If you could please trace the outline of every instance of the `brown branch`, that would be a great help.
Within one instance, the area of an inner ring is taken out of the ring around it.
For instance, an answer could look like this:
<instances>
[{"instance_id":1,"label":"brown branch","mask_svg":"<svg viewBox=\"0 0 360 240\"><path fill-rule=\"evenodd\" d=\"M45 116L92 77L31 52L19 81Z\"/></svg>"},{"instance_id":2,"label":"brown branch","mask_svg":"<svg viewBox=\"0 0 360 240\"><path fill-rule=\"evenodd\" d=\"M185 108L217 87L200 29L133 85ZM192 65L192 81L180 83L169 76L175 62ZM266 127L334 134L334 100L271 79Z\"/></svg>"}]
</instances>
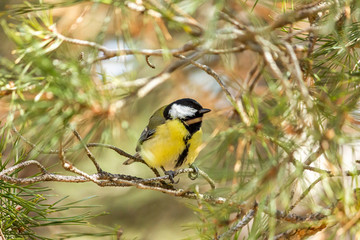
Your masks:
<instances>
[{"instance_id":1,"label":"brown branch","mask_svg":"<svg viewBox=\"0 0 360 240\"><path fill-rule=\"evenodd\" d=\"M199 175L200 175L208 182L212 189L215 189L216 188L215 183L208 175L208 174L203 171L202 170L198 168Z\"/></svg>"},{"instance_id":2,"label":"brown branch","mask_svg":"<svg viewBox=\"0 0 360 240\"><path fill-rule=\"evenodd\" d=\"M306 160L304 161L304 165L309 165L316 160L324 153L323 148L319 147L317 150L310 154Z\"/></svg>"},{"instance_id":3,"label":"brown branch","mask_svg":"<svg viewBox=\"0 0 360 240\"><path fill-rule=\"evenodd\" d=\"M151 170L153 170L156 176L158 177L160 176L156 169L154 169L150 167L145 163L143 159L137 157L137 155L131 155L122 150L121 149L114 146L108 144L96 143L90 143L85 146L90 147L103 147L108 148L115 151L116 152L121 155L129 158L134 160L135 162L139 162L144 164L148 166ZM198 169L199 173L210 185L213 190L215 187L215 183L205 172L200 169ZM190 173L195 171L191 168L187 169L181 169L180 168L179 173L186 173L184 172ZM167 178L166 179L160 178L157 179L160 180L166 180ZM178 172L174 173L177 174L177 173Z\"/></svg>"},{"instance_id":4,"label":"brown branch","mask_svg":"<svg viewBox=\"0 0 360 240\"><path fill-rule=\"evenodd\" d=\"M190 62L189 63L188 59L195 60L199 58L205 54L205 52L203 51L198 51L191 54L186 57L187 59L182 59L175 61L168 66L160 73L153 77L147 78L143 80L145 82L141 87L137 89L136 94L137 97L141 98L145 96L152 90L157 86L162 83L169 79L172 73L180 68L187 66ZM178 54L174 54L175 57Z\"/></svg>"},{"instance_id":5,"label":"brown branch","mask_svg":"<svg viewBox=\"0 0 360 240\"><path fill-rule=\"evenodd\" d=\"M321 223L315 226L312 226L300 228L289 230L283 233L277 235L272 239L277 240L294 240L305 239L305 238L313 235L324 229L327 225L325 223Z\"/></svg>"},{"instance_id":6,"label":"brown branch","mask_svg":"<svg viewBox=\"0 0 360 240\"><path fill-rule=\"evenodd\" d=\"M89 143L85 145L88 147L101 147L108 148L112 150L113 150L120 155L121 155L128 158L134 159L134 160L139 162L144 161L140 158L137 158L137 157L130 154L126 152L119 148L109 144L97 143ZM68 149L64 151L71 151Z\"/></svg>"},{"instance_id":7,"label":"brown branch","mask_svg":"<svg viewBox=\"0 0 360 240\"><path fill-rule=\"evenodd\" d=\"M47 174L47 172L46 168L37 161L35 160L27 160L27 161L20 163L9 168L5 169L0 172L0 175L4 175L13 172L18 169L26 167L32 165L36 165L40 170L42 174Z\"/></svg>"},{"instance_id":8,"label":"brown branch","mask_svg":"<svg viewBox=\"0 0 360 240\"><path fill-rule=\"evenodd\" d=\"M63 150L62 145L62 141L60 141L59 158L61 160L63 168L68 171L72 172L85 178L97 184L99 184L99 181L95 178L73 166L73 164L66 160L65 153ZM101 170L100 172L102 172Z\"/></svg>"},{"instance_id":9,"label":"brown branch","mask_svg":"<svg viewBox=\"0 0 360 240\"><path fill-rule=\"evenodd\" d=\"M220 18L230 23L235 26L239 29L242 30L246 30L246 26L240 23L232 16L230 16L230 14L226 12L222 11L220 11L219 14Z\"/></svg>"},{"instance_id":10,"label":"brown branch","mask_svg":"<svg viewBox=\"0 0 360 240\"><path fill-rule=\"evenodd\" d=\"M345 234L350 228L356 224L358 224L360 217L360 211L358 211L344 226L337 230L336 235L339 238Z\"/></svg>"},{"instance_id":11,"label":"brown branch","mask_svg":"<svg viewBox=\"0 0 360 240\"><path fill-rule=\"evenodd\" d=\"M12 128L15 133L26 143L32 147L32 148L41 153L52 154L56 154L59 152L56 150L45 151L38 148L38 146L31 142L21 134L18 131L14 125L13 124Z\"/></svg>"},{"instance_id":12,"label":"brown branch","mask_svg":"<svg viewBox=\"0 0 360 240\"><path fill-rule=\"evenodd\" d=\"M331 177L335 177L354 176L359 176L360 174L360 170L350 171L346 171L342 173L335 174L328 170L321 169L316 167L314 167L300 163L302 162L295 160L291 162L297 167L303 168L304 170L308 170L322 175L319 177L313 182L309 185L296 201L291 205L287 211L288 212L292 211L299 202L303 200L316 185L318 183L322 181L323 179ZM309 162L308 160L320 154L320 147L318 150L309 156L309 158L304 162Z\"/></svg>"},{"instance_id":13,"label":"brown branch","mask_svg":"<svg viewBox=\"0 0 360 240\"><path fill-rule=\"evenodd\" d=\"M118 56L129 55L144 55L148 57L151 56L163 56L167 54L173 55L177 54L181 54L194 50L199 43L199 42L189 42L177 49L163 50L165 49L144 49L140 50L132 49L127 49L113 50L107 49L102 46L102 48L98 50L103 52L104 56L97 59L95 60L98 61L104 60Z\"/></svg>"},{"instance_id":14,"label":"brown branch","mask_svg":"<svg viewBox=\"0 0 360 240\"><path fill-rule=\"evenodd\" d=\"M312 33L320 30L320 28L315 26L311 26L298 30L294 31L288 34L284 39L285 41L289 41L290 40L297 35L305 33Z\"/></svg>"},{"instance_id":15,"label":"brown branch","mask_svg":"<svg viewBox=\"0 0 360 240\"><path fill-rule=\"evenodd\" d=\"M305 86L303 77L303 73L301 70L300 65L293 48L288 42L283 42L283 44L285 47L289 55L291 60L294 67L293 71L291 71L295 77L296 80L299 88L300 88L300 92L303 98L303 100L308 108L312 108L313 106L313 104L311 98L309 94L308 88Z\"/></svg>"},{"instance_id":16,"label":"brown branch","mask_svg":"<svg viewBox=\"0 0 360 240\"><path fill-rule=\"evenodd\" d=\"M6 239L0 227L0 240L6 240Z\"/></svg>"},{"instance_id":17,"label":"brown branch","mask_svg":"<svg viewBox=\"0 0 360 240\"><path fill-rule=\"evenodd\" d=\"M291 87L291 86L287 78L285 78L282 72L276 62L274 56L274 52L273 48L276 48L278 53L280 50L270 42L262 37L258 36L257 36L256 40L262 45L262 52L264 60L267 64L271 71L273 72L274 76L280 80L283 86L285 92L289 99L293 99L292 94L290 91Z\"/></svg>"},{"instance_id":18,"label":"brown branch","mask_svg":"<svg viewBox=\"0 0 360 240\"><path fill-rule=\"evenodd\" d=\"M306 18L320 12L327 10L333 5L328 2L320 1L315 5L310 7L305 6L304 8L297 9L293 11L284 14L280 16L270 25L267 28L268 31L275 30L273 29L284 27L285 25L293 23Z\"/></svg>"},{"instance_id":19,"label":"brown branch","mask_svg":"<svg viewBox=\"0 0 360 240\"><path fill-rule=\"evenodd\" d=\"M150 55L146 55L145 58L146 62L148 65L150 67L154 69L155 69L155 66L149 61Z\"/></svg>"},{"instance_id":20,"label":"brown branch","mask_svg":"<svg viewBox=\"0 0 360 240\"><path fill-rule=\"evenodd\" d=\"M175 55L175 57L177 57L189 62L190 63L195 66L204 71L215 79L222 89L230 103L234 105L239 113L240 116L245 124L249 126L250 125L250 121L248 116L242 103L242 101L237 101L232 95L223 82L220 76L213 70L208 66L204 64L202 64L186 57L182 55Z\"/></svg>"},{"instance_id":21,"label":"brown branch","mask_svg":"<svg viewBox=\"0 0 360 240\"><path fill-rule=\"evenodd\" d=\"M298 199L297 201L296 201L289 207L288 212L292 211L298 204L298 203L304 199L315 186L318 183L325 178L322 176L318 178L314 181L314 182L310 184L307 188L301 195Z\"/></svg>"},{"instance_id":22,"label":"brown branch","mask_svg":"<svg viewBox=\"0 0 360 240\"><path fill-rule=\"evenodd\" d=\"M171 8L171 12L175 12L182 16L180 16L172 14L167 14L166 17L167 18L173 21L178 23L187 25L191 28L190 33L191 34L195 36L200 36L202 35L204 31L202 26L194 19L190 16L185 13L178 7L173 3L167 5L166 7L155 1L145 1L145 6L141 3L125 2L125 5L130 8L130 9L141 13L142 14L146 13L156 19L161 19L165 17L161 13L155 10L159 9L161 11L169 11ZM149 4L150 4L150 7L144 7ZM197 30L192 29L191 27L197 28L195 29Z\"/></svg>"},{"instance_id":23,"label":"brown branch","mask_svg":"<svg viewBox=\"0 0 360 240\"><path fill-rule=\"evenodd\" d=\"M169 176L167 175L155 178L145 179L127 175L115 174L104 172L88 175L77 169L65 160L64 156L61 156L64 168L81 176L70 176L50 173L46 172L45 168L38 162L34 160L25 161L0 172L0 179L7 182L18 184L31 184L44 181L77 183L92 182L102 187L128 187L132 186L140 189L144 189L162 192L173 196L191 199L199 199L214 204L223 204L227 203L230 206L236 206L239 208L245 207L245 203L241 204L234 202L223 197L215 197L208 195L182 189L177 189L161 183L162 180L168 180ZM282 211L276 211L275 215L271 214L269 210L265 209L265 212L271 216L281 220L295 223L300 222L318 221L327 217L321 213L314 213L304 216L293 214L288 214ZM42 171L42 175L25 178L12 177L7 174L24 167L31 165L32 164L37 165ZM190 168L175 171L175 175L193 172L194 170ZM242 226L241 221L238 226ZM61 154L64 154L63 150Z\"/></svg>"},{"instance_id":24,"label":"brown branch","mask_svg":"<svg viewBox=\"0 0 360 240\"><path fill-rule=\"evenodd\" d=\"M58 32L57 33L56 25L53 25L48 28L54 35L57 38L62 41L82 46L91 47L96 49L102 52L104 56L98 58L94 61L100 61L104 60L118 56L131 55L159 56L162 56L168 54L172 55L185 53L195 49L201 42L189 42L185 44L181 47L177 49L163 50L165 49L144 49L140 50L136 49L110 49L100 44L94 42L83 40L71 38L65 36Z\"/></svg>"},{"instance_id":25,"label":"brown branch","mask_svg":"<svg viewBox=\"0 0 360 240\"><path fill-rule=\"evenodd\" d=\"M219 15L227 21L233 24L236 28L232 30L232 34L236 36L236 40L246 45L246 48L259 53L263 54L263 50L264 45L257 40L259 37L264 36L264 33L270 33L274 30L299 21L306 18L323 11L330 9L333 4L327 2L319 1L316 3L311 5L307 5L302 8L289 12L283 14L278 17L274 22L269 25L265 27L249 27L245 28L237 23L238 22L224 13ZM269 56L266 56L267 52L264 56L269 62ZM273 66L271 70L274 70Z\"/></svg>"},{"instance_id":26,"label":"brown branch","mask_svg":"<svg viewBox=\"0 0 360 240\"><path fill-rule=\"evenodd\" d=\"M235 226L231 228L227 231L214 239L214 240L227 239L231 238L232 234L233 235L247 225L254 217L257 211L257 203L255 203L254 207L251 209L249 211Z\"/></svg>"},{"instance_id":27,"label":"brown branch","mask_svg":"<svg viewBox=\"0 0 360 240\"><path fill-rule=\"evenodd\" d=\"M275 213L275 215L273 215L266 210L270 216L272 216L280 220L281 220L293 223L303 222L314 221L319 221L326 218L327 216L319 212L318 213L314 213L308 214L304 216L299 215L291 213L292 214L287 214L286 212L277 210Z\"/></svg>"},{"instance_id":28,"label":"brown branch","mask_svg":"<svg viewBox=\"0 0 360 240\"><path fill-rule=\"evenodd\" d=\"M95 143L85 144L82 139L80 135L77 131L73 129L72 131L84 147L89 158L92 160L98 171L98 175L90 175L76 168L73 164L66 160L65 153L74 149L69 149L65 150L62 145L62 141L60 141L60 150L52 150L48 152L49 154L58 153L64 169L68 171L72 172L83 177L87 180L91 181L101 186L103 185L97 180L99 179L108 178L106 179L122 178L125 176L126 180L133 180L139 183L150 183L160 181L167 189L169 185L162 181L166 180L170 180L170 176L166 175L161 177L160 176L156 169L151 168L145 163L143 159L133 156L118 148L114 146L107 144ZM94 156L89 149L89 147L105 147L115 151L119 154L135 160L135 161L144 163L146 165L153 171L157 177L149 179L143 179L126 175L114 175L103 171L98 164ZM19 168L33 164L37 165L40 168L43 175L41 178L34 178L38 181L49 181L54 179L54 174L48 174L45 167L44 168L41 164L34 160L30 160L10 168L6 171L1 172L0 175L4 175L7 180L12 181L17 181L16 179L5 176L6 174L15 170ZM213 190L215 187L215 183L206 173L199 169L199 173L210 185ZM189 168L187 169L180 169L175 172L174 176L184 173L191 173L196 170ZM16 130L15 126L13 126L14 131L27 143L32 147L37 149L37 146L29 141L24 137ZM76 182L83 179L74 179ZM22 183L30 183L25 181Z\"/></svg>"},{"instance_id":29,"label":"brown branch","mask_svg":"<svg viewBox=\"0 0 360 240\"><path fill-rule=\"evenodd\" d=\"M177 54L174 56L189 62L193 65L201 69L214 78L220 86L228 98L233 102L235 102L235 100L234 98L227 88L218 74L208 66L197 62L182 55Z\"/></svg>"},{"instance_id":30,"label":"brown branch","mask_svg":"<svg viewBox=\"0 0 360 240\"><path fill-rule=\"evenodd\" d=\"M119 108L125 105L127 99L135 97L140 98L145 96L156 87L164 82L170 78L172 73L177 70L190 64L189 62L181 59L173 62L166 67L159 73L155 76L137 79L130 81L126 82L122 82L116 85L110 84L99 87L102 89L113 89L117 87L135 87L135 90L127 97L123 99L118 102ZM188 55L187 58L195 60L206 54L206 51L198 50Z\"/></svg>"},{"instance_id":31,"label":"brown branch","mask_svg":"<svg viewBox=\"0 0 360 240\"><path fill-rule=\"evenodd\" d=\"M249 72L247 77L245 81L245 82L248 86L249 92L252 92L255 88L259 80L264 68L264 61L260 61L260 59Z\"/></svg>"},{"instance_id":32,"label":"brown branch","mask_svg":"<svg viewBox=\"0 0 360 240\"><path fill-rule=\"evenodd\" d=\"M65 169L80 176L69 176L50 173L46 172L45 168L38 162L34 160L25 161L0 172L0 179L7 182L19 184L29 184L46 181L61 182L69 182L76 183L93 182L99 186L106 187L112 186L115 187L126 187L133 186L140 189L144 189L158 191L171 195L184 198L195 199L199 198L207 202L215 204L224 204L228 199L193 192L182 189L169 188L169 186L158 183L162 180L168 180L169 176L167 175L160 177L148 179L144 179L128 175L114 174L103 172L89 175L71 165L64 157L64 152L60 150L60 157ZM7 174L24 167L31 165L32 164L37 165L42 171L42 175L26 178L11 177ZM192 172L195 171L190 168L188 169L182 169L175 171L175 175Z\"/></svg>"},{"instance_id":33,"label":"brown branch","mask_svg":"<svg viewBox=\"0 0 360 240\"><path fill-rule=\"evenodd\" d=\"M74 134L79 141L83 146L85 149L87 155L93 163L95 166L98 173L101 172L102 172L102 170L95 158L95 157L91 152L85 143L83 142L82 138L78 132L74 129L72 130Z\"/></svg>"},{"instance_id":34,"label":"brown branch","mask_svg":"<svg viewBox=\"0 0 360 240\"><path fill-rule=\"evenodd\" d=\"M238 46L230 48L219 49L215 49L209 48L211 49L203 50L208 54L221 54L232 53L236 53L241 52L247 49L248 48L244 45L239 45L241 46Z\"/></svg>"},{"instance_id":35,"label":"brown branch","mask_svg":"<svg viewBox=\"0 0 360 240\"><path fill-rule=\"evenodd\" d=\"M143 160L124 151L123 150L112 145L100 143L89 143L85 145L87 148L94 147L103 147L108 148L115 151L116 152L120 155L124 156L125 157L133 159L137 161L141 161ZM58 154L61 152L58 150L52 150L46 151L39 149L37 145L33 143L26 138L20 133L18 131L15 127L16 126L13 126L13 130L23 141L29 145L34 149L40 153L45 154ZM64 153L69 152L80 150L78 149L80 148L76 147L74 148L63 149Z\"/></svg>"}]
</instances>

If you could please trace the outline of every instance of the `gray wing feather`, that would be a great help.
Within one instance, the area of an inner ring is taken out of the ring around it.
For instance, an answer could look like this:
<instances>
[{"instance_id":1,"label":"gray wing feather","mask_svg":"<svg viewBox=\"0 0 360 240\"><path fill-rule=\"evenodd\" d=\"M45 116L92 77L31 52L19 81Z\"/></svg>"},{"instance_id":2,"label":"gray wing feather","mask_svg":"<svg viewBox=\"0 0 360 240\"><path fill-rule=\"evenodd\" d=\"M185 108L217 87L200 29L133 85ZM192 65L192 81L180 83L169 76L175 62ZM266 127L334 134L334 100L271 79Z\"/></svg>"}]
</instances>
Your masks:
<instances>
[{"instance_id":1,"label":"gray wing feather","mask_svg":"<svg viewBox=\"0 0 360 240\"><path fill-rule=\"evenodd\" d=\"M139 152L141 147L142 143L151 138L155 133L158 126L165 123L167 121L166 120L162 113L166 107L167 106L162 106L164 107L159 108L151 117L147 126L142 132L137 144L136 151Z\"/></svg>"},{"instance_id":2,"label":"gray wing feather","mask_svg":"<svg viewBox=\"0 0 360 240\"><path fill-rule=\"evenodd\" d=\"M149 139L154 135L155 131L155 129L148 129L148 127L146 127L141 134L140 139L139 137L138 143L136 148L136 152L140 151L140 147L143 142Z\"/></svg>"}]
</instances>

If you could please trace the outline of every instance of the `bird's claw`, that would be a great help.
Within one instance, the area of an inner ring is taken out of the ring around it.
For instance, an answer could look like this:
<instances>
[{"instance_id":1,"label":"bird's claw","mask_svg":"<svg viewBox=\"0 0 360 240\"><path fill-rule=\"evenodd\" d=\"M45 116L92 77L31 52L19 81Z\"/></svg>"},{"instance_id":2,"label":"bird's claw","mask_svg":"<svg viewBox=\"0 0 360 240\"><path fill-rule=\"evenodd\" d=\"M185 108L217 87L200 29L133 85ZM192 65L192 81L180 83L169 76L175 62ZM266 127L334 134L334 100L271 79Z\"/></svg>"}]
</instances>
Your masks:
<instances>
[{"instance_id":1,"label":"bird's claw","mask_svg":"<svg viewBox=\"0 0 360 240\"><path fill-rule=\"evenodd\" d=\"M188 175L188 177L192 180L196 180L194 179L198 178L199 174L199 170L197 166L196 168L196 166L192 164L191 166L190 164L190 168L193 169L193 172L189 172Z\"/></svg>"},{"instance_id":2,"label":"bird's claw","mask_svg":"<svg viewBox=\"0 0 360 240\"><path fill-rule=\"evenodd\" d=\"M178 181L181 179L178 179L175 183L174 179L175 175L175 171L171 170L167 171L164 171L165 175L166 175L168 176L170 181L172 184L176 184L180 182Z\"/></svg>"}]
</instances>

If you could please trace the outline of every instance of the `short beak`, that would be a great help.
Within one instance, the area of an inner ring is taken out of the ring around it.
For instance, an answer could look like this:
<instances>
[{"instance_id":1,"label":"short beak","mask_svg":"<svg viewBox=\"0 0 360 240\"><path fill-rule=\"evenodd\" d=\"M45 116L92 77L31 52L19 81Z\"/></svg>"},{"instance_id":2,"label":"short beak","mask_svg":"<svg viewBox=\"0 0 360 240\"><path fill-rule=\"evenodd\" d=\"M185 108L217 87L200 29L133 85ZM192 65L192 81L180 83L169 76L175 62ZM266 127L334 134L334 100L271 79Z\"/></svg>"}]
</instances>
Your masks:
<instances>
[{"instance_id":1,"label":"short beak","mask_svg":"<svg viewBox=\"0 0 360 240\"><path fill-rule=\"evenodd\" d=\"M199 111L200 114L204 114L209 112L212 110L205 108L201 109Z\"/></svg>"}]
</instances>

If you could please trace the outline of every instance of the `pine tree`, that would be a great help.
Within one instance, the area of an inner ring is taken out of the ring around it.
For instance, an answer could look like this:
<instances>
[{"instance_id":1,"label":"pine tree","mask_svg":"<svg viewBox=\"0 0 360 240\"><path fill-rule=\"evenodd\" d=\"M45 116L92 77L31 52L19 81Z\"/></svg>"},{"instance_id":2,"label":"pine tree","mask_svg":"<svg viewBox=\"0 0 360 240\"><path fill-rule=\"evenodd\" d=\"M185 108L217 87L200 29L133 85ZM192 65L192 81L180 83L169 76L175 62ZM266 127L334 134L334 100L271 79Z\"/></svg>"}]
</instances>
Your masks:
<instances>
[{"instance_id":1,"label":"pine tree","mask_svg":"<svg viewBox=\"0 0 360 240\"><path fill-rule=\"evenodd\" d=\"M357 165L359 110L359 25L360 19L359 2L355 0L293 1L209 1L198 0L168 1L147 0L115 1L108 0L78 1L32 1L1 6L2 39L5 47L1 50L0 66L0 114L1 204L0 227L4 239L21 239L111 236L115 238L141 236L142 226L125 227L139 215L156 231L156 222L168 211L173 215L159 229L181 229L180 225L168 226L169 222L180 221L188 231L183 235L170 238L205 239L302 239L310 236L331 239L359 238L358 170ZM213 110L204 120L204 143L196 163L200 170L198 178L192 181L185 174L194 175L193 168L177 169L176 176L181 182L172 185L167 175L156 176L141 160L133 157L136 141L151 114L160 106L185 96L195 98L204 106ZM84 195L74 195L67 203L66 196L54 197L50 187L60 188L66 185L85 192L91 189L108 208L110 217L102 227L82 230L91 223L97 224L97 213L87 213L92 204L78 205ZM50 226L77 225L48 235L37 228L51 230ZM116 210L137 209L129 218L119 220ZM111 188L119 191L115 201L101 189ZM183 215L180 205L185 205L198 219ZM140 162L128 166L121 165L128 157ZM153 233L156 238L169 239L163 235Z\"/></svg>"}]
</instances>

